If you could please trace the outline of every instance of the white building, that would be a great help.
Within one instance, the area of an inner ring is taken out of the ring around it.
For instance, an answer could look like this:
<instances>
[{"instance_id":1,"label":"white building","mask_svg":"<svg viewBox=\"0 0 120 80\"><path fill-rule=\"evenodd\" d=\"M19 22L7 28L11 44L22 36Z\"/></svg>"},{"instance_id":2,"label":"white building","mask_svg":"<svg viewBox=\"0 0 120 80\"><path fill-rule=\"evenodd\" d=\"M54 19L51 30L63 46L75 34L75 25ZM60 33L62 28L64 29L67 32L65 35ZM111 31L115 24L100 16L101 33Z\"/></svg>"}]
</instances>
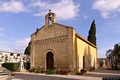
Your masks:
<instances>
[{"instance_id":1,"label":"white building","mask_svg":"<svg viewBox=\"0 0 120 80\"><path fill-rule=\"evenodd\" d=\"M0 51L0 66L2 63L9 62L19 62L21 58L22 58L24 62L29 62L30 61L30 57L27 55L20 53L16 53L10 52Z\"/></svg>"}]
</instances>

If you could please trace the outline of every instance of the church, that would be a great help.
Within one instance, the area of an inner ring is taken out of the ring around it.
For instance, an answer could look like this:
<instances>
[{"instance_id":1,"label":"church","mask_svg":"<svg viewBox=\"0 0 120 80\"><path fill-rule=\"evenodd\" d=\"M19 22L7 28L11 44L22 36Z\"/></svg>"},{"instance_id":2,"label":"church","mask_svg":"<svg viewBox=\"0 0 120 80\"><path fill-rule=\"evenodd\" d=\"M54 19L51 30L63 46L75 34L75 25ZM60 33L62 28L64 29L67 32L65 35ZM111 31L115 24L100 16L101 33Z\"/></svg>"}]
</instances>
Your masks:
<instances>
[{"instance_id":1,"label":"church","mask_svg":"<svg viewBox=\"0 0 120 80\"><path fill-rule=\"evenodd\" d=\"M34 67L39 67L45 70L50 69L55 69L53 68L62 69L69 69L73 72L75 73L80 71L80 70L84 68L88 68L92 67L97 68L97 46L91 43L83 37L75 32L75 29L72 27L61 24L56 23L56 14L52 12L51 13L51 9L45 17L45 23L41 28L36 30L36 32L31 35L31 68Z\"/></svg>"}]
</instances>

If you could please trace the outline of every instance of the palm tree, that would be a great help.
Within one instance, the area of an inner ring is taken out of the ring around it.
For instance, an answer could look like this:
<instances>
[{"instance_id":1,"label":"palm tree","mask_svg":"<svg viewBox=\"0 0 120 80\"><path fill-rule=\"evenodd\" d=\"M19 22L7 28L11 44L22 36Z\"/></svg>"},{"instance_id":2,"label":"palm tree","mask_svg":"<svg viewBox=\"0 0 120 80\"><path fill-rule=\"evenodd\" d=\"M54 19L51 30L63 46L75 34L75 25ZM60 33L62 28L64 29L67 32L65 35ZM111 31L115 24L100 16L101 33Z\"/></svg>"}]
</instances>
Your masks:
<instances>
[{"instance_id":1,"label":"palm tree","mask_svg":"<svg viewBox=\"0 0 120 80\"><path fill-rule=\"evenodd\" d=\"M106 57L110 60L111 64L111 67L114 63L115 65L116 66L114 67L119 68L117 67L120 62L120 43L114 45L114 49L109 49L106 53Z\"/></svg>"},{"instance_id":2,"label":"palm tree","mask_svg":"<svg viewBox=\"0 0 120 80\"><path fill-rule=\"evenodd\" d=\"M110 59L113 57L113 49L109 49L106 53L106 56L109 60Z\"/></svg>"},{"instance_id":3,"label":"palm tree","mask_svg":"<svg viewBox=\"0 0 120 80\"><path fill-rule=\"evenodd\" d=\"M111 66L113 65L114 57L113 49L109 49L106 53L106 57L109 59Z\"/></svg>"}]
</instances>

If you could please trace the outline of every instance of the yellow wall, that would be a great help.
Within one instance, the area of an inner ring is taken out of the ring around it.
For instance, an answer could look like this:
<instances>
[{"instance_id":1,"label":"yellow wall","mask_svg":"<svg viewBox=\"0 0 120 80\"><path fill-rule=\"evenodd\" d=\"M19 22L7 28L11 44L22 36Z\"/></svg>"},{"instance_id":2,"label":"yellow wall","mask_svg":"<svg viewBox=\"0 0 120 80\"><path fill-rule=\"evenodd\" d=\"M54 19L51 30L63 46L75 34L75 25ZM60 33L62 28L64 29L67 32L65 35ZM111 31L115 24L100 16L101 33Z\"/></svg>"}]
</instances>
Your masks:
<instances>
[{"instance_id":1,"label":"yellow wall","mask_svg":"<svg viewBox=\"0 0 120 80\"><path fill-rule=\"evenodd\" d=\"M77 68L77 71L80 71L83 67L85 68L89 68L91 67L89 66L94 67L96 68L97 66L97 47L92 44L88 41L84 39L84 38L79 35L76 35L76 53L77 61L76 59L77 63L76 61L77 65L76 64ZM83 59L84 56L84 61Z\"/></svg>"}]
</instances>

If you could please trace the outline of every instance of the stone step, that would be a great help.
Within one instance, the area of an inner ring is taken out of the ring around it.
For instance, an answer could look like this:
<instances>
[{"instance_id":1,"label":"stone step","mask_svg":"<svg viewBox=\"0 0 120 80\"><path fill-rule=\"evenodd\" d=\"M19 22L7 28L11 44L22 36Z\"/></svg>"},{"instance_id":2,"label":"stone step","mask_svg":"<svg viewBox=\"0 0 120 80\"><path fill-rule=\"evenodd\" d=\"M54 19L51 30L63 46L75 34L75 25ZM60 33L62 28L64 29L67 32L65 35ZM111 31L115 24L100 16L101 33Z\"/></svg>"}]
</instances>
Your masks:
<instances>
[{"instance_id":1,"label":"stone step","mask_svg":"<svg viewBox=\"0 0 120 80\"><path fill-rule=\"evenodd\" d=\"M7 75L7 73L0 73L0 77L2 75Z\"/></svg>"},{"instance_id":2,"label":"stone step","mask_svg":"<svg viewBox=\"0 0 120 80\"><path fill-rule=\"evenodd\" d=\"M0 67L0 76L8 76L9 75L10 77L11 73L11 72L7 69L3 67Z\"/></svg>"},{"instance_id":3,"label":"stone step","mask_svg":"<svg viewBox=\"0 0 120 80\"><path fill-rule=\"evenodd\" d=\"M1 72L0 73L0 77L7 77L8 76L7 73Z\"/></svg>"},{"instance_id":4,"label":"stone step","mask_svg":"<svg viewBox=\"0 0 120 80\"><path fill-rule=\"evenodd\" d=\"M0 71L1 74L3 71Z\"/></svg>"},{"instance_id":5,"label":"stone step","mask_svg":"<svg viewBox=\"0 0 120 80\"><path fill-rule=\"evenodd\" d=\"M0 79L2 77L8 77L8 75L0 75Z\"/></svg>"}]
</instances>

